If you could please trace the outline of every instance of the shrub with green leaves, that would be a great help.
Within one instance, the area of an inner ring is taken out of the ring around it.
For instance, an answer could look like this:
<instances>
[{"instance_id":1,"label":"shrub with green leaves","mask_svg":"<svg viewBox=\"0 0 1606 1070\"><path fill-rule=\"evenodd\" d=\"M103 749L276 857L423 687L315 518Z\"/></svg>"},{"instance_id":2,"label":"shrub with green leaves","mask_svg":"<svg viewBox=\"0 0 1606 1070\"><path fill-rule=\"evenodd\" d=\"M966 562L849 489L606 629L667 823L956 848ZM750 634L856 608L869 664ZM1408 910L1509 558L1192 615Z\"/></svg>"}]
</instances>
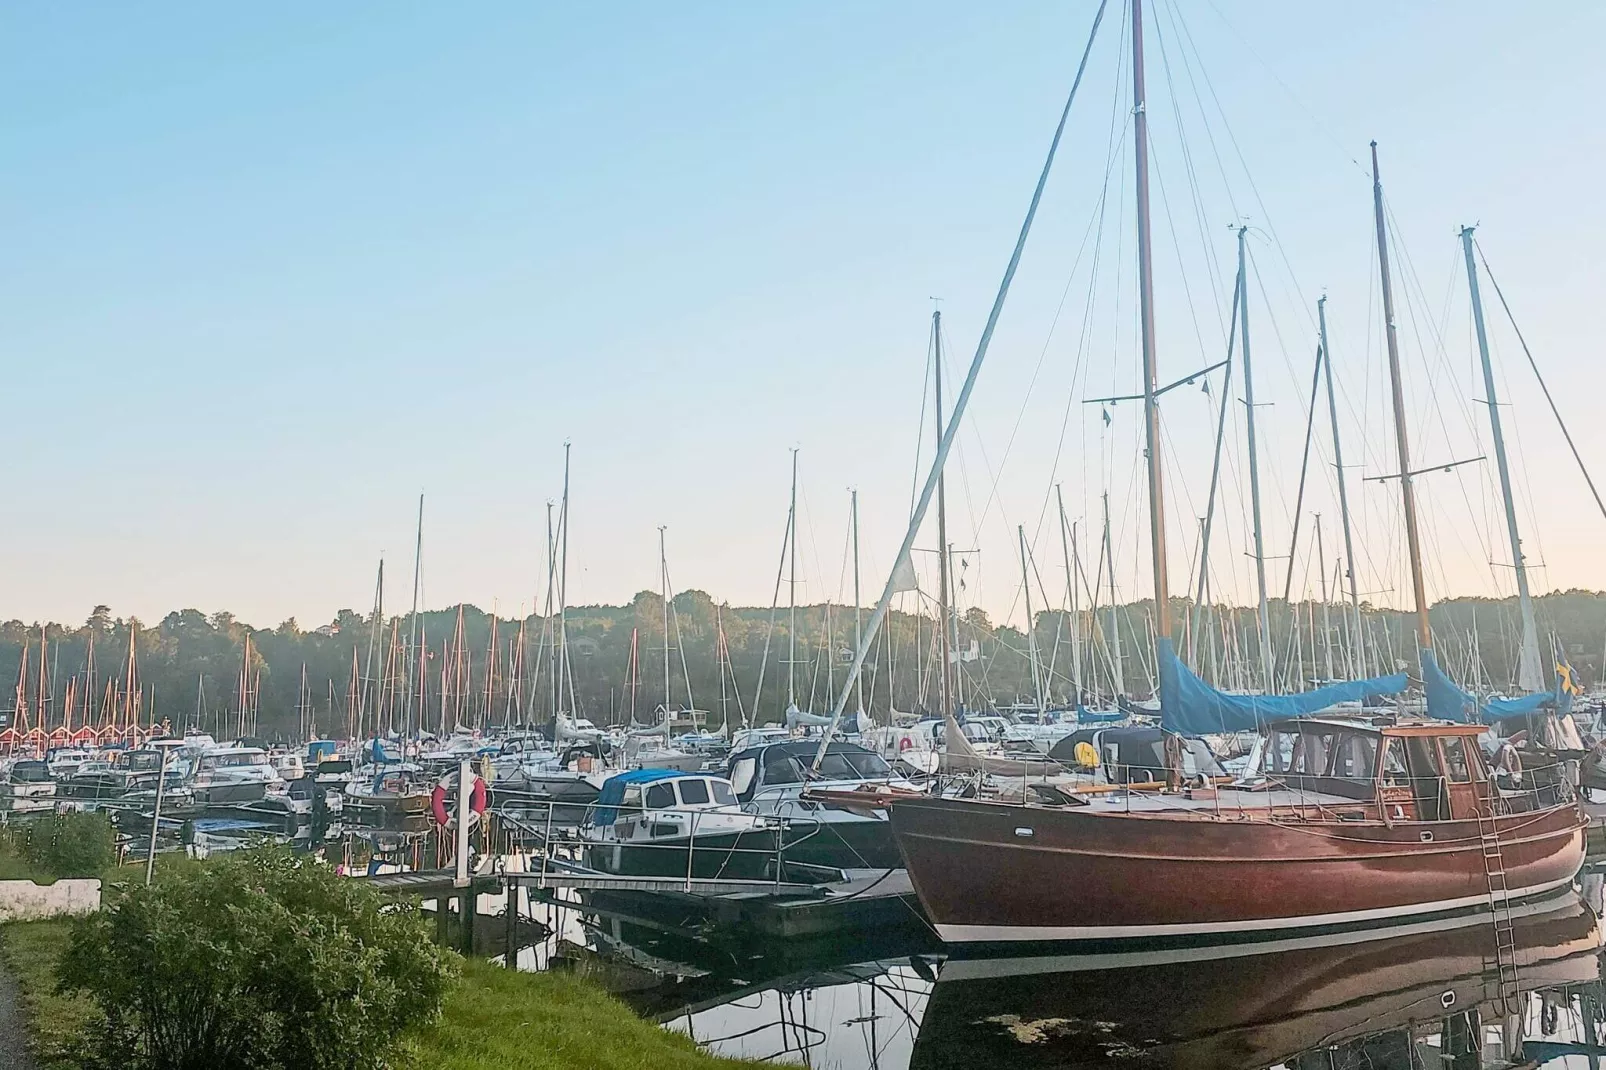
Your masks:
<instances>
[{"instance_id":1,"label":"shrub with green leaves","mask_svg":"<svg viewBox=\"0 0 1606 1070\"><path fill-rule=\"evenodd\" d=\"M58 878L98 876L116 861L115 832L105 814L93 812L50 814L19 828L23 855L36 867Z\"/></svg>"},{"instance_id":2,"label":"shrub with green leaves","mask_svg":"<svg viewBox=\"0 0 1606 1070\"><path fill-rule=\"evenodd\" d=\"M404 1032L435 1020L456 970L454 957L434 947L414 905L390 902L357 881L339 877L325 864L274 847L247 850L130 891L111 907L78 922L58 973L61 989L90 993L106 1017L107 1029L90 1044L103 1064L127 1070L199 1070L226 1067L248 1070L374 1070L386 1066Z\"/></svg>"}]
</instances>

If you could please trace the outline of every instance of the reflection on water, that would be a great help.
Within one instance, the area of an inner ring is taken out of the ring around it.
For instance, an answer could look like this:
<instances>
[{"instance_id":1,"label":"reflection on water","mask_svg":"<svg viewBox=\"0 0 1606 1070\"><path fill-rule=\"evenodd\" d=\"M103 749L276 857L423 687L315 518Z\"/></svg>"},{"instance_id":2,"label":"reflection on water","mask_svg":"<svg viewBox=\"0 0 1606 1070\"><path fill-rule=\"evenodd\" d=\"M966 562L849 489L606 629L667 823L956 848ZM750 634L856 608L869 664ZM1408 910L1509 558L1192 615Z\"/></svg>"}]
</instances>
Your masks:
<instances>
[{"instance_id":1,"label":"reflection on water","mask_svg":"<svg viewBox=\"0 0 1606 1070\"><path fill-rule=\"evenodd\" d=\"M785 940L754 946L661 908L614 893L578 893L560 907L536 901L525 906L553 935L519 953L520 968L563 968L583 972L619 995L637 1012L692 1037L717 1053L836 1070L938 1070L942 1068L1199 1068L1223 1070L1489 1070L1496 1067L1606 1067L1597 915L1576 893L1513 909L1516 975L1501 972L1488 916L1300 941L1270 947L1074 957L946 958L936 942L907 935L847 940Z\"/></svg>"}]
</instances>

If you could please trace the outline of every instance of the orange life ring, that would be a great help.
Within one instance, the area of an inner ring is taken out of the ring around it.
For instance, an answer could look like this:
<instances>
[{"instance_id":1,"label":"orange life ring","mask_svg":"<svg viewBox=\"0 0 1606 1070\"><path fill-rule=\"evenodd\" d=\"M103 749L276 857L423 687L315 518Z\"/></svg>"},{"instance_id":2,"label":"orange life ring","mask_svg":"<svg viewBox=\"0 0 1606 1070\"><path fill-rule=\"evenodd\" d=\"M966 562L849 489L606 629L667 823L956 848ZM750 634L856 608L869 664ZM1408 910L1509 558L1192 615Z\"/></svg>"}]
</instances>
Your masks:
<instances>
[{"instance_id":1,"label":"orange life ring","mask_svg":"<svg viewBox=\"0 0 1606 1070\"><path fill-rule=\"evenodd\" d=\"M452 817L447 813L446 802L448 791L448 784L457 780L459 773L453 772L442 778L433 789L431 797L431 812L436 824L443 826L448 825ZM475 773L470 798L470 808L472 812L483 815L487 807L488 792L485 780Z\"/></svg>"}]
</instances>

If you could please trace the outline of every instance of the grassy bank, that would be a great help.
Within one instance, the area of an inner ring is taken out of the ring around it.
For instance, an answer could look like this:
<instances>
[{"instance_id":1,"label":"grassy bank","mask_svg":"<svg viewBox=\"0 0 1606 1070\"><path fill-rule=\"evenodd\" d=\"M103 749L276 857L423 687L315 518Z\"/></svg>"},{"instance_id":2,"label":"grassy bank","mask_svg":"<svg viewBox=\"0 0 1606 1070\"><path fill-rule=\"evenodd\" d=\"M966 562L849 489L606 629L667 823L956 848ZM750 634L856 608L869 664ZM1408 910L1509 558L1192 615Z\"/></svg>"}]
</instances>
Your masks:
<instances>
[{"instance_id":1,"label":"grassy bank","mask_svg":"<svg viewBox=\"0 0 1606 1070\"><path fill-rule=\"evenodd\" d=\"M465 962L461 982L446 1001L442 1020L409 1041L412 1063L419 1070L692 1070L709 1070L759 1065L716 1058L701 1051L688 1039L644 1021L591 982L565 975L516 973L481 961ZM22 990L22 1005L43 1070L79 1070L74 1053L80 1038L94 1028L99 1013L88 1000L55 992L55 965L66 946L71 923L63 921L11 923L0 928L0 956Z\"/></svg>"}]
</instances>

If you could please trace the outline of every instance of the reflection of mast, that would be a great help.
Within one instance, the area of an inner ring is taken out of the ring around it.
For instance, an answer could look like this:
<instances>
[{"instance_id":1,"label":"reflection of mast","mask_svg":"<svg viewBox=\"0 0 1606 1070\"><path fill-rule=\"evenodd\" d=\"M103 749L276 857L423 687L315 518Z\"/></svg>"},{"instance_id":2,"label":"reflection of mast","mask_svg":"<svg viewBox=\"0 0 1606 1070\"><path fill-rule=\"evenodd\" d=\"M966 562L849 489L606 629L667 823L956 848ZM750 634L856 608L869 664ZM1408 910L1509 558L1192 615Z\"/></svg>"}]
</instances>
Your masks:
<instances>
[{"instance_id":1,"label":"reflection of mast","mask_svg":"<svg viewBox=\"0 0 1606 1070\"><path fill-rule=\"evenodd\" d=\"M1543 688L1535 616L1513 498L1511 481L1487 338L1477 272L1473 255L1473 227L1464 227L1461 231L1475 330L1483 373L1487 404L1517 586L1522 627L1517 683L1523 691L1535 692Z\"/></svg>"}]
</instances>

